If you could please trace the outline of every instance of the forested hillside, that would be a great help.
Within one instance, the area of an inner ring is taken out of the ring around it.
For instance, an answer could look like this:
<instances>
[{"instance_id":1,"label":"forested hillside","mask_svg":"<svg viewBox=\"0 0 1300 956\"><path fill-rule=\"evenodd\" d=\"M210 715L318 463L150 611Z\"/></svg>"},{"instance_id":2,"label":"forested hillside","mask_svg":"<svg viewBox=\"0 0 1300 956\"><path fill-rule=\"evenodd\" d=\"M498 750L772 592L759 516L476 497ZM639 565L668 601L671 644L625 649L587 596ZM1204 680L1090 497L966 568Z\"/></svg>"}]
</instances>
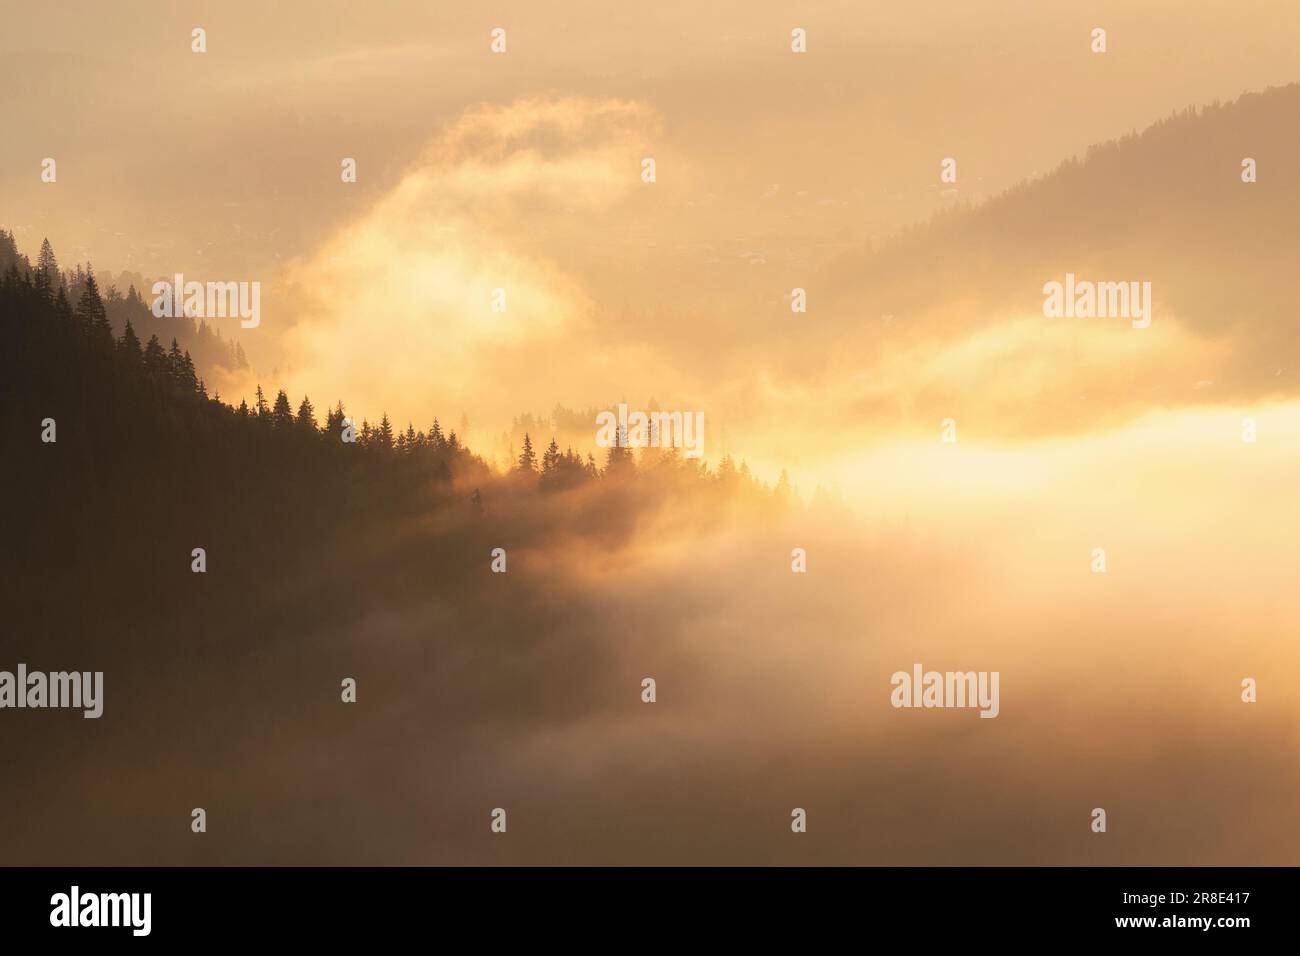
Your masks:
<instances>
[{"instance_id":1,"label":"forested hillside","mask_svg":"<svg viewBox=\"0 0 1300 956\"><path fill-rule=\"evenodd\" d=\"M150 308L149 289L144 278L123 273L118 283L96 276L97 292L101 297L111 328L120 336L129 320L135 332L144 341L155 334L165 343L175 338L181 347L190 352L198 368L211 369L220 366L231 369L248 368L248 359L241 344L226 337L203 319L155 317ZM37 271L43 271L53 295L57 298L60 288L69 303L77 303L94 273L90 266L79 263L70 269L61 269L53 249L48 240L42 242L35 264L19 250L14 235L0 228L0 275L7 274L11 268L34 282Z\"/></svg>"}]
</instances>

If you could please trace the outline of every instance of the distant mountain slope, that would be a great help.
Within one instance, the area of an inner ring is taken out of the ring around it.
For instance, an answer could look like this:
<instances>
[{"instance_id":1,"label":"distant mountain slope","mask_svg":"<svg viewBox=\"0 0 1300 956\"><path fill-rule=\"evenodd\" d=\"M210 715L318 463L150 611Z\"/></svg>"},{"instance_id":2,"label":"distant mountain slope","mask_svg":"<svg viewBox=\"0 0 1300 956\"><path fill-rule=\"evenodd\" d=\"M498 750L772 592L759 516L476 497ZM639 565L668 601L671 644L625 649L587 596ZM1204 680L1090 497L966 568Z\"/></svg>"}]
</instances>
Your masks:
<instances>
[{"instance_id":1,"label":"distant mountain slope","mask_svg":"<svg viewBox=\"0 0 1300 956\"><path fill-rule=\"evenodd\" d=\"M1092 279L1152 281L1156 320L1176 318L1195 334L1211 339L1232 339L1232 360L1218 371L1219 385L1240 393L1300 388L1300 338L1293 334L1298 301L1293 280L1300 248L1300 84L1244 95L1233 102L1182 111L1140 132L1089 149L1083 159L1069 159L1044 178L1027 182L977 207L955 209L903 234L867 256L841 261L821 280L840 308L869 316L887 313L903 318L953 305L930 331L958 334L1013 313L1036 313L1042 308L1042 284L1069 271ZM1258 182L1242 182L1242 161L1249 156L1257 162Z\"/></svg>"}]
</instances>

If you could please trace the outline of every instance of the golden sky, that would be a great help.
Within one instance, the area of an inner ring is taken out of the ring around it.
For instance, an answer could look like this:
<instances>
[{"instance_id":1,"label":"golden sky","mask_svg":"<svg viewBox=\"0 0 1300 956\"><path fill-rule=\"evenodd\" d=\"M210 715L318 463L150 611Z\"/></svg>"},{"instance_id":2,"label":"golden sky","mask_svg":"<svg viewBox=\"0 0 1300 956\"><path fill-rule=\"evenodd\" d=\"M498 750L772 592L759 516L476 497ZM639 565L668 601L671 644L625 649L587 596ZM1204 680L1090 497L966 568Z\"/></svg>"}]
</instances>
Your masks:
<instances>
[{"instance_id":1,"label":"golden sky","mask_svg":"<svg viewBox=\"0 0 1300 956\"><path fill-rule=\"evenodd\" d=\"M749 459L767 479L787 465L807 487L868 443L936 435L942 418L957 418L963 440L1018 438L1112 426L1166 403L1133 394L1133 376L1202 386L1173 403L1220 402L1234 343L1192 330L1157 282L1158 321L1141 335L1098 323L1050 326L1037 312L1041 282L1089 267L1087 255L1023 275L1023 293L973 304L942 265L917 281L953 294L943 301L877 300L880 282L864 279L863 257L907 226L955 203L983 201L1073 155L1185 108L1293 81L1300 11L1292 2L1117 3L923 2L873 10L856 3L632 4L616 12L599 2L447 6L389 0L377 5L327 1L313 4L93 2L14 10L0 47L6 135L0 145L2 215L29 254L48 235L64 263L91 258L101 270L264 282L263 325L244 336L258 381L327 403L343 397L357 414L427 424L467 414L484 450L517 413L630 404L704 410L710 459L725 450ZM1142 278L1153 264L1133 254L1108 279ZM809 313L790 314L791 288L808 288ZM58 184L39 182L39 161L58 158ZM939 183L939 161L958 158L958 183ZM340 158L357 158L359 182L340 183ZM1110 51L1093 55L1088 32L1106 27ZM216 381L227 397L251 393L252 381ZM790 53L790 30L808 30L808 54ZM490 29L507 29L507 54L489 52ZM657 183L639 181L642 157L656 158ZM208 53L189 51L194 26L207 30ZM507 290L507 313L489 311L491 289Z\"/></svg>"}]
</instances>

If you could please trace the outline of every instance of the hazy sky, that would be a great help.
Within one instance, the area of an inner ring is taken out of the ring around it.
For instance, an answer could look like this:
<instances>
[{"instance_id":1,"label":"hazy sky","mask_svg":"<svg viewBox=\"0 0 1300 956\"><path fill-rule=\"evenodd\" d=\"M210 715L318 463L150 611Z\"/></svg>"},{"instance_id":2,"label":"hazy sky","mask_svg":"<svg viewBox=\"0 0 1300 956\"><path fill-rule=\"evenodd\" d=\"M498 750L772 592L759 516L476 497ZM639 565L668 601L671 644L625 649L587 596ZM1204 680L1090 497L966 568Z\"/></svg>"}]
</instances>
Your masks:
<instances>
[{"instance_id":1,"label":"hazy sky","mask_svg":"<svg viewBox=\"0 0 1300 956\"><path fill-rule=\"evenodd\" d=\"M664 162L656 202L672 211L650 231L629 220L613 238L605 227L588 244L643 255L647 249L748 241L792 251L860 241L925 216L939 199L934 166L943 155L961 157L965 196L996 191L1089 145L1145 125L1173 109L1293 80L1300 14L1293 3L1163 2L1072 4L1039 2L921 2L876 10L854 3L659 3L610 9L603 3L444 5L408 0L364 4L327 0L309 5L232 2L69 2L50 7L6 3L7 30L0 40L6 132L0 154L5 216L25 242L48 233L66 257L97 256L109 268L271 274L276 259L304 255L395 187L428 145L468 109L546 94L636 101L662 120L645 145ZM338 158L358 157L362 171L356 189L340 188ZM62 163L58 190L43 189L37 174L45 155ZM1088 31L1098 24L1109 30L1111 50L1104 58L1088 52ZM789 54L790 28L809 30L809 54ZM489 29L508 29L508 54L489 54ZM190 53L190 29L208 30L208 54Z\"/></svg>"},{"instance_id":2,"label":"hazy sky","mask_svg":"<svg viewBox=\"0 0 1300 956\"><path fill-rule=\"evenodd\" d=\"M790 315L789 290L952 201L984 199L1083 150L1183 108L1294 80L1300 9L1290 2L1133 3L922 2L873 10L857 3L659 3L611 8L598 2L453 6L393 0L371 5L328 1L310 4L129 2L10 6L0 50L5 136L0 141L0 217L30 255L47 235L65 264L91 258L99 269L264 283L263 326L244 337L259 380L376 418L382 410L420 426L464 413L490 433L519 412L608 406L620 399L707 412L711 458L725 446L767 467L810 468L862 403L855 379L896 394L890 377L925 378L902 346L854 367L869 316L817 308L834 289L811 287L809 315ZM937 164L948 155L960 161L957 185L940 184ZM490 313L488 296L498 286L508 292L508 313ZM1110 52L1093 55L1088 32L1106 27ZM359 182L339 182L343 156L358 159ZM791 28L808 30L808 54L790 53ZM58 183L40 183L40 160L58 159ZM491 54L489 31L507 29L508 53ZM251 391L252 380L218 382L227 398ZM657 183L639 182L642 157L657 159ZM208 53L190 52L190 30L206 29Z\"/></svg>"}]
</instances>

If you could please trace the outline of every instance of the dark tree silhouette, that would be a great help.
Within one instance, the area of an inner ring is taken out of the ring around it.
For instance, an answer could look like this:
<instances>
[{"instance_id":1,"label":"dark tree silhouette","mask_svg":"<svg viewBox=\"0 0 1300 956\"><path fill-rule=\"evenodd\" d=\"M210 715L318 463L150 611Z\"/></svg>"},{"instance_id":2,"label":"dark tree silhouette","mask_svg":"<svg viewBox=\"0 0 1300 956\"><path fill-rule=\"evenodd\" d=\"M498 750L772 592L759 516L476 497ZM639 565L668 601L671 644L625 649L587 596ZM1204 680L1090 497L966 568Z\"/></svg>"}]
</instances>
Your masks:
<instances>
[{"instance_id":1,"label":"dark tree silhouette","mask_svg":"<svg viewBox=\"0 0 1300 956\"><path fill-rule=\"evenodd\" d=\"M308 397L305 394L297 412L297 424L302 428L315 431L317 426L313 406Z\"/></svg>"},{"instance_id":2,"label":"dark tree silhouette","mask_svg":"<svg viewBox=\"0 0 1300 956\"><path fill-rule=\"evenodd\" d=\"M294 424L294 418L291 406L286 392L282 388L277 394L271 413L272 425L278 430L286 430Z\"/></svg>"},{"instance_id":3,"label":"dark tree silhouette","mask_svg":"<svg viewBox=\"0 0 1300 956\"><path fill-rule=\"evenodd\" d=\"M523 449L518 459L518 468L521 472L536 473L536 457L529 434L525 433L523 441Z\"/></svg>"}]
</instances>

